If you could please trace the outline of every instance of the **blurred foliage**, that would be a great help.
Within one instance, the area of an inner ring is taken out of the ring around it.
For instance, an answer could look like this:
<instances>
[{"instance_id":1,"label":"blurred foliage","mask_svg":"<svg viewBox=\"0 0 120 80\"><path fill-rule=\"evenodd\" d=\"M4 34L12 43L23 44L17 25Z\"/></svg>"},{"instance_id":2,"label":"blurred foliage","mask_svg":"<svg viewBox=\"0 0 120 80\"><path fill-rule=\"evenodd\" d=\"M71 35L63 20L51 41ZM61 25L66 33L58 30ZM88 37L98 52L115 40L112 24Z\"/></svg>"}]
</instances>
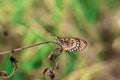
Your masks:
<instances>
[{"instance_id":1,"label":"blurred foliage","mask_svg":"<svg viewBox=\"0 0 120 80\"><path fill-rule=\"evenodd\" d=\"M54 39L54 36L51 36L51 34L55 34L59 36L74 37L78 37L86 39L88 43L88 45L86 49L80 52L68 53L63 52L60 56L56 58L60 66L60 70L55 70L56 76L55 80L120 80L120 62L119 64L120 56L120 28L120 1L118 0L63 0L0 0L0 51L3 51L16 48L35 43L39 42L50 41ZM18 59L18 71L16 75L9 80L42 80L42 73L45 67L52 65L48 59L49 53L55 49L57 45L51 44L42 45L29 49L24 50L13 55ZM11 73L12 67L9 61L9 54L5 55L0 55L0 70L8 70L8 73ZM0 80L5 80L1 78L0 78Z\"/></svg>"}]
</instances>

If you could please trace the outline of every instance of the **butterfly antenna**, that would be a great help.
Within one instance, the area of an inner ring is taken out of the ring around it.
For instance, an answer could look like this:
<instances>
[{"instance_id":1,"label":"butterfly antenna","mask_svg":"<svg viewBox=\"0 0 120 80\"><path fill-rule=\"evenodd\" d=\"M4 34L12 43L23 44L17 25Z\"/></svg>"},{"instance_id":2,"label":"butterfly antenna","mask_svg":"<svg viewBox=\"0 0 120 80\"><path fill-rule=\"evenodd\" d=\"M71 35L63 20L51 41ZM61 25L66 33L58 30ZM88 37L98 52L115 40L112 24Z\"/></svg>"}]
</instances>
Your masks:
<instances>
[{"instance_id":1,"label":"butterfly antenna","mask_svg":"<svg viewBox=\"0 0 120 80\"><path fill-rule=\"evenodd\" d=\"M58 36L49 30L47 29L44 30L47 31L51 36L55 36L58 40L59 36Z\"/></svg>"},{"instance_id":2,"label":"butterfly antenna","mask_svg":"<svg viewBox=\"0 0 120 80\"><path fill-rule=\"evenodd\" d=\"M54 36L58 39L60 37L54 34L51 34L51 36Z\"/></svg>"}]
</instances>

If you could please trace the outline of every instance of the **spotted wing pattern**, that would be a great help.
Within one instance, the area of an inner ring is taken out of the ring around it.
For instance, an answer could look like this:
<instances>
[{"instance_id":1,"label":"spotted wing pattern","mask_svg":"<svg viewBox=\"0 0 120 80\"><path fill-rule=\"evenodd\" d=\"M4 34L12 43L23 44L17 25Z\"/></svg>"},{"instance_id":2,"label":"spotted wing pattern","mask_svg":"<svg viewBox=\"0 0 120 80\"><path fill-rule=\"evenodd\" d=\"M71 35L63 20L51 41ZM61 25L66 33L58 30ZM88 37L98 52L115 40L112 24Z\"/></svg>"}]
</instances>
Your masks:
<instances>
[{"instance_id":1,"label":"spotted wing pattern","mask_svg":"<svg viewBox=\"0 0 120 80\"><path fill-rule=\"evenodd\" d=\"M69 37L61 37L61 39L63 42L62 46L65 51L70 52L76 51L80 51L86 48L87 44L87 43L84 39L78 38L71 37L73 38Z\"/></svg>"}]
</instances>

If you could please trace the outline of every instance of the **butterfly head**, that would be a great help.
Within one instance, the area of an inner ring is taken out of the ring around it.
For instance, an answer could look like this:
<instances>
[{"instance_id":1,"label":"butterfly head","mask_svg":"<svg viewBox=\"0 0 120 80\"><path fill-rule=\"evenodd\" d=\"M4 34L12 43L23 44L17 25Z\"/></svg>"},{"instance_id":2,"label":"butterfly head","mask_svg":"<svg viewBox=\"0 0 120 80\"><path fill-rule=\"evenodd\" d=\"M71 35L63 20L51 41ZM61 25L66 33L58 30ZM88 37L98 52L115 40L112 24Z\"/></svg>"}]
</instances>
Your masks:
<instances>
[{"instance_id":1,"label":"butterfly head","mask_svg":"<svg viewBox=\"0 0 120 80\"><path fill-rule=\"evenodd\" d=\"M57 36L56 37L56 38L54 42L60 45L63 45L64 42L61 37Z\"/></svg>"}]
</instances>

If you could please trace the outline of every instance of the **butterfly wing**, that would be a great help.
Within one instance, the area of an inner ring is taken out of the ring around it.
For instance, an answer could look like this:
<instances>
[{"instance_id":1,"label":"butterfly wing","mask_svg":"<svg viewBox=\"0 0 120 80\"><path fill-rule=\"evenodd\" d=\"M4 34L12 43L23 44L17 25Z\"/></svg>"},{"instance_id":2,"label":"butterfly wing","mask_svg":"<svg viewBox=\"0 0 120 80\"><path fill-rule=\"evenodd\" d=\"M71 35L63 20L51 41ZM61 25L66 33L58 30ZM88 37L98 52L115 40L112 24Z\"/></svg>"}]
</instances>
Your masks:
<instances>
[{"instance_id":1,"label":"butterfly wing","mask_svg":"<svg viewBox=\"0 0 120 80\"><path fill-rule=\"evenodd\" d=\"M65 51L70 52L76 51L80 51L86 48L87 44L87 43L84 39L71 37L61 37L62 42L63 42L62 46Z\"/></svg>"},{"instance_id":2,"label":"butterfly wing","mask_svg":"<svg viewBox=\"0 0 120 80\"><path fill-rule=\"evenodd\" d=\"M84 39L80 39L79 37L79 42L80 42L78 51L80 51L86 48L87 44L87 43Z\"/></svg>"},{"instance_id":3,"label":"butterfly wing","mask_svg":"<svg viewBox=\"0 0 120 80\"><path fill-rule=\"evenodd\" d=\"M62 37L61 39L63 42L62 46L64 50L68 51L74 48L76 44L76 40L72 38L70 38Z\"/></svg>"}]
</instances>

